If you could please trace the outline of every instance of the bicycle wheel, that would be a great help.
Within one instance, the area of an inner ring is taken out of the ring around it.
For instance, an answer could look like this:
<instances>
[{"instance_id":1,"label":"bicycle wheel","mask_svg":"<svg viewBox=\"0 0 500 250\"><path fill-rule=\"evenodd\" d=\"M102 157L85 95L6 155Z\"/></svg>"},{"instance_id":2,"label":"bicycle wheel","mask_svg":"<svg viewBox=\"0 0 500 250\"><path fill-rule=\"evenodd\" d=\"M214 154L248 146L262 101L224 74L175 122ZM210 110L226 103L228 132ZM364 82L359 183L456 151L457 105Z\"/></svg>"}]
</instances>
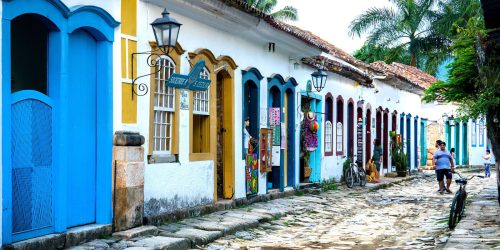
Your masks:
<instances>
[{"instance_id":1,"label":"bicycle wheel","mask_svg":"<svg viewBox=\"0 0 500 250\"><path fill-rule=\"evenodd\" d=\"M346 174L346 183L349 188L352 188L354 183L353 171L352 168L348 168L350 169L347 169Z\"/></svg>"},{"instance_id":2,"label":"bicycle wheel","mask_svg":"<svg viewBox=\"0 0 500 250\"><path fill-rule=\"evenodd\" d=\"M360 186L365 186L367 182L366 175L366 173L364 169L360 169L358 173L359 178Z\"/></svg>"},{"instance_id":3,"label":"bicycle wheel","mask_svg":"<svg viewBox=\"0 0 500 250\"><path fill-rule=\"evenodd\" d=\"M455 227L459 220L459 214L461 211L460 204L461 206L462 200L461 194L457 193L454 198L452 202L452 204L450 210L449 220L448 224L450 229L456 228Z\"/></svg>"},{"instance_id":4,"label":"bicycle wheel","mask_svg":"<svg viewBox=\"0 0 500 250\"><path fill-rule=\"evenodd\" d=\"M465 210L465 203L467 195L466 193L463 193L462 198L459 200L461 201L460 204L458 204L457 208L459 208L458 218L458 222L461 221L462 218Z\"/></svg>"}]
</instances>

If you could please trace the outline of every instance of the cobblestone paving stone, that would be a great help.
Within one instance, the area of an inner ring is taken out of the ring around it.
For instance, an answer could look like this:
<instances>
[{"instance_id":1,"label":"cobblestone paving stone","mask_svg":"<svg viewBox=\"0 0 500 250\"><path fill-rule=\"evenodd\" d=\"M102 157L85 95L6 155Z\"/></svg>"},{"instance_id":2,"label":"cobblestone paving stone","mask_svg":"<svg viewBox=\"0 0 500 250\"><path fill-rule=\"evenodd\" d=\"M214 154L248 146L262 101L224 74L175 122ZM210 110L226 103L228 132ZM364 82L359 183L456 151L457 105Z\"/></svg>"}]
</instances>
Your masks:
<instances>
[{"instance_id":1,"label":"cobblestone paving stone","mask_svg":"<svg viewBox=\"0 0 500 250\"><path fill-rule=\"evenodd\" d=\"M424 249L443 248L451 233L447 228L447 219L453 195L436 193L437 185L432 171L427 174L409 181L401 182L384 189L373 190L357 187L350 189L341 185L338 190L325 192L318 195L310 195L296 196L253 204L247 207L219 212L159 226L156 234L124 239L112 238L95 240L73 248L74 249L105 249L109 250L136 249L185 249L189 248L220 249ZM487 185L493 186L490 180L474 179L468 184L469 199L473 199ZM485 235L499 237L498 227L495 231L483 230Z\"/></svg>"},{"instance_id":2,"label":"cobblestone paving stone","mask_svg":"<svg viewBox=\"0 0 500 250\"><path fill-rule=\"evenodd\" d=\"M477 196L472 199L468 198L469 203L465 212L465 216L456 227L452 233L444 249L500 249L500 207L497 198L497 189L494 176L485 180L488 184Z\"/></svg>"}]
</instances>

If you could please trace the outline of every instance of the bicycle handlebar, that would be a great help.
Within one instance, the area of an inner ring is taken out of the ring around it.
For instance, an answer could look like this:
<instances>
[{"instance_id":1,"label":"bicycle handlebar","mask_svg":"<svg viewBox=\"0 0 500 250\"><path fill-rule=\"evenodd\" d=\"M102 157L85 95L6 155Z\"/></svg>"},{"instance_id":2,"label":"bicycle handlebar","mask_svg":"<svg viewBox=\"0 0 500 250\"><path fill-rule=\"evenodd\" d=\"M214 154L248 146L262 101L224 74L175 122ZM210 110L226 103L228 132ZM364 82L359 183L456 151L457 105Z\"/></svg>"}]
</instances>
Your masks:
<instances>
[{"instance_id":1,"label":"bicycle handlebar","mask_svg":"<svg viewBox=\"0 0 500 250\"><path fill-rule=\"evenodd\" d=\"M462 179L470 180L475 177L484 178L484 176L480 175L473 175L467 178L465 178L459 173L461 172L454 171L456 172L452 172L458 174L461 180Z\"/></svg>"}]
</instances>

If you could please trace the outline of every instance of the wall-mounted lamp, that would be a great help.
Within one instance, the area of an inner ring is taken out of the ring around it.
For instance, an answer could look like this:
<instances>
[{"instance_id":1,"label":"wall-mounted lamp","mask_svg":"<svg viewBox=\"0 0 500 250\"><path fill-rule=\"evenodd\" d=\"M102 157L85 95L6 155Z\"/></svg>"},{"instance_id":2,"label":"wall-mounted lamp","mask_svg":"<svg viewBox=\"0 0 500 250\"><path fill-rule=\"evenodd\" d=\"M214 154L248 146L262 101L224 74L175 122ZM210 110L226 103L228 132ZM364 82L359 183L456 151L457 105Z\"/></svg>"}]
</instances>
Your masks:
<instances>
[{"instance_id":1,"label":"wall-mounted lamp","mask_svg":"<svg viewBox=\"0 0 500 250\"><path fill-rule=\"evenodd\" d=\"M170 49L174 48L177 42L181 24L173 18L169 17L169 13L165 8L162 13L162 17L157 19L151 23L153 30L156 42L158 49L153 51L131 53L132 71L132 100L134 97L134 95L143 96L147 94L149 89L146 83L142 83L138 84L138 92L136 92L134 87L138 79L158 73L162 69L161 67L154 72L136 77L134 79L134 55L148 55L147 62L151 68L155 68L157 65L157 60L154 59L163 55L169 56Z\"/></svg>"},{"instance_id":2,"label":"wall-mounted lamp","mask_svg":"<svg viewBox=\"0 0 500 250\"><path fill-rule=\"evenodd\" d=\"M317 70L318 71L313 72L311 75L313 87L315 88L317 92L319 92L325 87L327 79L327 73L323 71L319 66Z\"/></svg>"}]
</instances>

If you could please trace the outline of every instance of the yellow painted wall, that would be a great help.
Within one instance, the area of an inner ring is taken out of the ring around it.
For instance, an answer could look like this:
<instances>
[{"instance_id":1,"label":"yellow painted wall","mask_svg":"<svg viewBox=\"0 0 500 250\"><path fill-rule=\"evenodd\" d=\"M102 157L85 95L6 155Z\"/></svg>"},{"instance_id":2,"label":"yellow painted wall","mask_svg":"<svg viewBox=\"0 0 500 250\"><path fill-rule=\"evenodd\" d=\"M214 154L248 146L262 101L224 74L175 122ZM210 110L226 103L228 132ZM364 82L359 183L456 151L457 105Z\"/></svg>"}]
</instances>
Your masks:
<instances>
[{"instance_id":1,"label":"yellow painted wall","mask_svg":"<svg viewBox=\"0 0 500 250\"><path fill-rule=\"evenodd\" d=\"M124 34L132 36L136 36L137 28L137 0L122 0L121 3L121 33Z\"/></svg>"},{"instance_id":2,"label":"yellow painted wall","mask_svg":"<svg viewBox=\"0 0 500 250\"><path fill-rule=\"evenodd\" d=\"M136 123L137 121L137 99L140 97L134 96L133 100L132 97L131 84L127 83L122 83L122 122L125 123ZM135 90L137 90L137 86L134 86Z\"/></svg>"},{"instance_id":3,"label":"yellow painted wall","mask_svg":"<svg viewBox=\"0 0 500 250\"><path fill-rule=\"evenodd\" d=\"M132 67L132 53L137 52L137 42L134 41L137 31L137 0L121 0L121 32L122 36L121 41L121 52L122 88L122 123L137 123L137 96L132 97L131 82L132 78L137 77L137 60L134 58L134 67ZM137 90L136 85L133 89Z\"/></svg>"}]
</instances>

